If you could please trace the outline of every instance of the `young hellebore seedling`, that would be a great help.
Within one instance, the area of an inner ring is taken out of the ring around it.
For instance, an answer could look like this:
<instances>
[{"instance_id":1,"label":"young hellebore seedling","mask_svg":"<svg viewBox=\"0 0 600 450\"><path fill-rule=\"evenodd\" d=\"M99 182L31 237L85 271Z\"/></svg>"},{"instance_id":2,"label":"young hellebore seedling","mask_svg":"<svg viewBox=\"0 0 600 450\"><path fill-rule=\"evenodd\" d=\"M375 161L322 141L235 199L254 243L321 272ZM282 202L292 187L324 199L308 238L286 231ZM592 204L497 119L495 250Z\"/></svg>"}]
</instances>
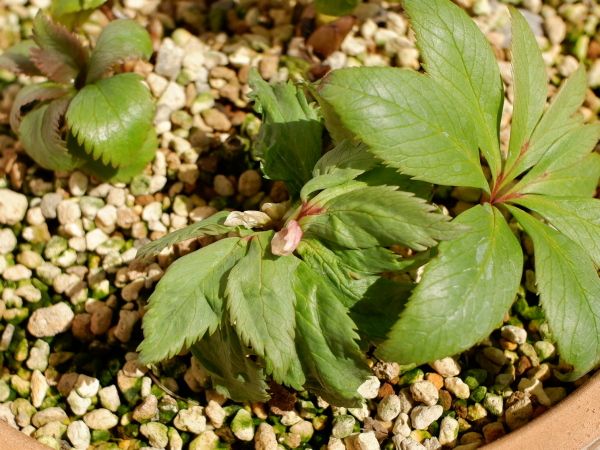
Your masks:
<instances>
[{"instance_id":1,"label":"young hellebore seedling","mask_svg":"<svg viewBox=\"0 0 600 450\"><path fill-rule=\"evenodd\" d=\"M156 287L143 320L144 340L140 346L142 361L152 363L173 356L187 346L213 377L213 383L225 394L237 400L263 401L269 397L264 375L296 389L308 388L336 405L357 405L360 401L359 387L370 376L365 358L357 343L356 320L362 335L373 340L382 339L392 323L382 306L391 298L405 298L413 285L382 277L383 272L400 272L422 264L419 258L402 258L387 248L397 243L419 252L435 245L439 239L456 237L457 231L445 216L413 193L399 190L398 186L428 195L427 184L414 182L392 170L384 169L362 146L343 141L321 158L323 126L318 112L300 89L291 84L268 85L254 71L251 76L254 97L264 118L256 149L266 178L285 181L292 199L289 204L266 204L262 211L222 212L151 243L139 250L138 257L153 256L170 245L190 238L209 235L226 237L180 258L172 264Z\"/></svg>"},{"instance_id":2,"label":"young hellebore seedling","mask_svg":"<svg viewBox=\"0 0 600 450\"><path fill-rule=\"evenodd\" d=\"M584 124L577 112L585 97L586 77L581 67L563 85L547 109L547 78L544 62L533 34L523 16L512 7L512 63L514 82L514 104L509 145L504 150L499 143L499 126L504 97L499 70L490 46L471 18L448 0L404 0L404 5L413 26L427 74L391 68L366 68L346 69L333 72L318 87L319 100L331 123L338 123L338 132L365 144L373 155L412 178L440 185L479 188L483 193L481 203L459 215L454 222L470 228L465 234L439 245L439 254L427 264L422 277L377 355L401 363L423 363L461 352L488 336L500 323L513 302L523 274L523 249L506 221L511 215L533 241L537 287L541 303L562 359L574 368L563 378L575 380L599 364L600 353L600 200L593 198L600 175L600 156L593 151L600 137L600 124ZM491 181L487 180L480 161L480 151L489 168Z\"/></svg>"},{"instance_id":3,"label":"young hellebore seedling","mask_svg":"<svg viewBox=\"0 0 600 450\"><path fill-rule=\"evenodd\" d=\"M157 145L156 135L152 125L154 106L150 92L136 73L112 74L115 66L132 58L149 58L152 53L152 43L145 29L131 20L115 20L103 29L92 51L82 44L78 37L40 13L34 18L32 39L17 44L0 56L0 67L24 74L46 76L47 81L24 86L16 96L10 115L10 123L30 157L41 166L49 170L68 171L77 168L103 179L126 181L141 171L154 156Z\"/></svg>"}]
</instances>

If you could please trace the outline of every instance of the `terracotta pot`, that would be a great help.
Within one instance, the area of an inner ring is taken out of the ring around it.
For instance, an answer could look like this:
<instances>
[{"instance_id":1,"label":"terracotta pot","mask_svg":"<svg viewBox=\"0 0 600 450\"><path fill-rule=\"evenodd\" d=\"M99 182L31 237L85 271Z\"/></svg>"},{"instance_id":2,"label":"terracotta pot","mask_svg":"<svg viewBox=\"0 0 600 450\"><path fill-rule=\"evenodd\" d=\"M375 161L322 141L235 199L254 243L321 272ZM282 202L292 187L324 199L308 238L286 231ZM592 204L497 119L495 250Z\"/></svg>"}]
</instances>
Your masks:
<instances>
[{"instance_id":1,"label":"terracotta pot","mask_svg":"<svg viewBox=\"0 0 600 450\"><path fill-rule=\"evenodd\" d=\"M575 391L559 404L524 427L508 434L507 436L484 447L485 450L515 450L519 449L536 450L600 450L600 370L585 385Z\"/></svg>"},{"instance_id":2,"label":"terracotta pot","mask_svg":"<svg viewBox=\"0 0 600 450\"><path fill-rule=\"evenodd\" d=\"M0 420L0 450L47 450L50 448L37 442L35 439L31 438L24 434L9 426L4 422Z\"/></svg>"},{"instance_id":3,"label":"terracotta pot","mask_svg":"<svg viewBox=\"0 0 600 450\"><path fill-rule=\"evenodd\" d=\"M570 395L558 405L526 426L509 434L505 437L483 448L487 450L600 450L600 370L583 386ZM47 450L50 448L43 445L12 428L0 420L0 450Z\"/></svg>"}]
</instances>

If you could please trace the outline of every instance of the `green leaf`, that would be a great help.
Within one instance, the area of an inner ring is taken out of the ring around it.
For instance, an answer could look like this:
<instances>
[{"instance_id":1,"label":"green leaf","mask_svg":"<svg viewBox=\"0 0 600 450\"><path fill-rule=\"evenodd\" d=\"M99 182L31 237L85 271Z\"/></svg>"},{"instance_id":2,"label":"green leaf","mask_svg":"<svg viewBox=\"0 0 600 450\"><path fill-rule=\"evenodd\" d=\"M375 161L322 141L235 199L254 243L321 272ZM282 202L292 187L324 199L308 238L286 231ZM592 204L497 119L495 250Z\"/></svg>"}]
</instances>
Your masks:
<instances>
[{"instance_id":1,"label":"green leaf","mask_svg":"<svg viewBox=\"0 0 600 450\"><path fill-rule=\"evenodd\" d=\"M270 250L270 242L274 232L257 233L249 238L248 252L233 269L228 277L226 292L228 309L232 323L243 342L251 347L255 353L265 359L267 373L272 375L277 382L282 383L286 378L286 374L293 362L294 354L294 316L295 296L289 282L299 262L294 256L275 257Z\"/></svg>"},{"instance_id":2,"label":"green leaf","mask_svg":"<svg viewBox=\"0 0 600 450\"><path fill-rule=\"evenodd\" d=\"M152 42L148 33L145 28L132 20L125 19L121 19L110 22L103 30L99 37L91 56L88 73L87 72L86 84L92 83L98 80L110 70L114 66L128 60L135 59L149 59L152 54L153 50Z\"/></svg>"},{"instance_id":3,"label":"green leaf","mask_svg":"<svg viewBox=\"0 0 600 450\"><path fill-rule=\"evenodd\" d=\"M522 194L543 194L553 196L571 196L590 197L595 194L600 174L600 154L593 153L569 166L548 172L543 174L538 178L528 182L518 191Z\"/></svg>"},{"instance_id":4,"label":"green leaf","mask_svg":"<svg viewBox=\"0 0 600 450\"><path fill-rule=\"evenodd\" d=\"M371 186L377 186L381 185L396 186L399 190L413 193L418 197L430 200L433 193L433 186L429 183L415 180L406 175L401 174L398 170L391 167L378 166L357 177L357 180Z\"/></svg>"},{"instance_id":5,"label":"green leaf","mask_svg":"<svg viewBox=\"0 0 600 450\"><path fill-rule=\"evenodd\" d=\"M404 308L414 286L412 283L404 282L397 282L384 278L380 278L374 283L373 283L365 293L363 298L353 306L350 312L352 318L358 327L358 331L364 343L378 344L386 339L389 332Z\"/></svg>"},{"instance_id":6,"label":"green leaf","mask_svg":"<svg viewBox=\"0 0 600 450\"><path fill-rule=\"evenodd\" d=\"M357 250L353 249L332 249L331 251L340 258L343 264L356 272L373 274L377 274L385 272L393 272L411 270L422 265L426 262L428 256L427 252L420 254L416 257L412 258L403 258L399 255L388 249L383 247L373 247L371 248L361 249Z\"/></svg>"},{"instance_id":7,"label":"green leaf","mask_svg":"<svg viewBox=\"0 0 600 450\"><path fill-rule=\"evenodd\" d=\"M154 115L154 107L151 94L138 75L131 73L126 73L98 81L83 88L73 99L67 113L67 122L72 132L88 154L95 159L101 160L103 164L115 167L127 166L138 159L140 150L146 142Z\"/></svg>"},{"instance_id":8,"label":"green leaf","mask_svg":"<svg viewBox=\"0 0 600 450\"><path fill-rule=\"evenodd\" d=\"M55 99L65 95L70 92L70 88L51 82L44 82L25 86L20 90L14 99L10 114L10 122L12 130L16 133L18 133L22 116L22 110L24 107L31 106L35 102L40 102Z\"/></svg>"},{"instance_id":9,"label":"green leaf","mask_svg":"<svg viewBox=\"0 0 600 450\"><path fill-rule=\"evenodd\" d=\"M481 168L476 138L472 130L474 126L468 114L459 113L446 92L431 78L413 71L379 67L339 69L331 73L320 84L318 94L320 103L334 110L345 127L350 130L369 147L369 151L384 162L419 180L440 184L478 187L488 190L488 185Z\"/></svg>"},{"instance_id":10,"label":"green leaf","mask_svg":"<svg viewBox=\"0 0 600 450\"><path fill-rule=\"evenodd\" d=\"M223 298L227 277L230 270L243 256L247 247L246 242L238 238L228 238L216 242L180 258L171 265L156 287L148 302L148 309L143 319L144 340L138 348L140 359L147 363L155 362L174 356L185 346L189 347L203 337L206 332L213 333L220 324L223 311Z\"/></svg>"},{"instance_id":11,"label":"green leaf","mask_svg":"<svg viewBox=\"0 0 600 450\"><path fill-rule=\"evenodd\" d=\"M216 390L227 397L239 402L263 402L269 399L263 372L248 356L251 352L240 341L238 336L229 324L223 323L213 334L206 336L191 347L192 354L200 361L202 365L210 374Z\"/></svg>"},{"instance_id":12,"label":"green leaf","mask_svg":"<svg viewBox=\"0 0 600 450\"><path fill-rule=\"evenodd\" d=\"M53 16L56 15L61 16L66 14L70 14L82 11L88 9L93 9L98 7L105 3L108 0L52 0L51 7L51 12Z\"/></svg>"},{"instance_id":13,"label":"green leaf","mask_svg":"<svg viewBox=\"0 0 600 450\"><path fill-rule=\"evenodd\" d=\"M321 190L341 185L356 178L362 174L378 165L378 162L362 143L355 143L345 139L334 148L323 155L316 164L312 171L313 177L302 188L300 195L301 199L305 201L315 192Z\"/></svg>"},{"instance_id":14,"label":"green leaf","mask_svg":"<svg viewBox=\"0 0 600 450\"><path fill-rule=\"evenodd\" d=\"M142 172L148 163L153 160L158 146L158 140L154 128L150 128L145 141L139 149L135 159L129 162L127 165L116 167L104 164L100 161L91 159L82 146L78 144L76 139L70 134L67 139L67 146L70 152L75 155L86 160L85 164L81 169L87 173L103 180L114 182L129 182L135 176Z\"/></svg>"},{"instance_id":15,"label":"green leaf","mask_svg":"<svg viewBox=\"0 0 600 450\"><path fill-rule=\"evenodd\" d=\"M256 71L251 71L249 81L253 91L250 96L256 101L256 107L263 113L263 122L255 150L256 156L260 158L264 174L271 179L284 181L292 195L298 194L305 183L312 178L312 170L321 155L322 147L322 134L323 128L317 112L313 106L309 104L302 90L290 83L282 83L271 85L262 80Z\"/></svg>"},{"instance_id":16,"label":"green leaf","mask_svg":"<svg viewBox=\"0 0 600 450\"><path fill-rule=\"evenodd\" d=\"M600 362L600 279L593 262L587 255L584 249L559 232L549 227L517 208L508 206L510 210L533 240L535 255L535 264L536 282L542 305L552 333L556 340L561 358L575 368L567 377L567 380L575 380L591 370Z\"/></svg>"},{"instance_id":17,"label":"green leaf","mask_svg":"<svg viewBox=\"0 0 600 450\"><path fill-rule=\"evenodd\" d=\"M523 267L523 255L521 247L502 215L497 209L486 204L471 208L457 217L455 221L470 228L469 232L456 240L440 243L439 255L426 266L423 276L408 302L398 321L393 327L386 342L377 351L378 356L386 360L392 360L402 364L421 364L455 354L467 349L486 337L501 323L504 315L514 300L521 279Z\"/></svg>"},{"instance_id":18,"label":"green leaf","mask_svg":"<svg viewBox=\"0 0 600 450\"><path fill-rule=\"evenodd\" d=\"M559 231L580 246L590 257L598 268L600 265L600 199L572 197L552 197L536 195L529 195L515 200L514 202L538 213Z\"/></svg>"},{"instance_id":19,"label":"green leaf","mask_svg":"<svg viewBox=\"0 0 600 450\"><path fill-rule=\"evenodd\" d=\"M327 152L318 160L313 169L312 173L313 177L330 174L346 173L355 175L351 179L375 167L379 163L368 150L364 144L347 140L343 140L331 150Z\"/></svg>"},{"instance_id":20,"label":"green leaf","mask_svg":"<svg viewBox=\"0 0 600 450\"><path fill-rule=\"evenodd\" d=\"M320 275L309 268L305 263L301 262L298 266L293 280L295 292L297 296L296 307L296 341L297 351L307 378L307 387L330 403L341 406L358 406L361 398L356 389L368 378L370 372L356 342L358 335L345 307L341 304Z\"/></svg>"},{"instance_id":21,"label":"green leaf","mask_svg":"<svg viewBox=\"0 0 600 450\"><path fill-rule=\"evenodd\" d=\"M28 113L23 119L19 128L19 137L27 153L37 164L46 169L57 171L69 171L84 164L82 160L69 153L60 134L60 122L68 105L69 99L63 98L48 103L40 105Z\"/></svg>"},{"instance_id":22,"label":"green leaf","mask_svg":"<svg viewBox=\"0 0 600 450\"><path fill-rule=\"evenodd\" d=\"M582 125L570 131L556 141L548 149L535 166L512 188L510 192L529 193L534 193L563 196L588 196L593 195L600 175L600 169L597 155L589 155L594 149L600 137L600 123L590 125Z\"/></svg>"},{"instance_id":23,"label":"green leaf","mask_svg":"<svg viewBox=\"0 0 600 450\"><path fill-rule=\"evenodd\" d=\"M578 128L582 122L581 117L573 117L584 101L587 84L585 70L581 67L566 80L537 125L532 135L529 143L520 156L511 171L513 175L517 176L538 163L557 142L568 133Z\"/></svg>"},{"instance_id":24,"label":"green leaf","mask_svg":"<svg viewBox=\"0 0 600 450\"><path fill-rule=\"evenodd\" d=\"M376 280L373 276L367 276L373 273L354 271L343 263L341 259L331 250L319 241L314 239L303 239L297 247L297 252L305 263L316 273L322 278L327 280L330 288L336 292L336 296L339 302L345 306L350 307L360 300L370 285Z\"/></svg>"},{"instance_id":25,"label":"green leaf","mask_svg":"<svg viewBox=\"0 0 600 450\"><path fill-rule=\"evenodd\" d=\"M514 77L514 104L511 128L511 133L506 167L512 167L522 153L527 149L529 140L544 111L547 95L547 77L545 64L534 34L522 14L516 8L510 7L512 22L512 65Z\"/></svg>"},{"instance_id":26,"label":"green leaf","mask_svg":"<svg viewBox=\"0 0 600 450\"><path fill-rule=\"evenodd\" d=\"M404 0L403 3L417 37L417 45L422 55L427 73L437 82L455 96L458 103L466 107L465 112L472 117L475 126L468 132L476 134L477 141L495 179L501 168L501 157L498 138L499 125L504 97L503 87L496 59L489 43L471 18L458 6L447 0ZM454 104L446 102L452 114L457 114L453 110ZM423 94L428 96L432 93L427 90Z\"/></svg>"},{"instance_id":27,"label":"green leaf","mask_svg":"<svg viewBox=\"0 0 600 450\"><path fill-rule=\"evenodd\" d=\"M16 44L3 52L0 56L0 68L8 70L15 73L21 73L32 76L39 76L41 73L31 60L29 51L37 46L33 40L25 40Z\"/></svg>"},{"instance_id":28,"label":"green leaf","mask_svg":"<svg viewBox=\"0 0 600 450\"><path fill-rule=\"evenodd\" d=\"M61 25L52 22L40 11L36 16L33 23L33 39L40 48L32 47L30 51L32 61L50 80L62 83L74 83L81 71L86 67L89 55L87 50L77 36L73 34Z\"/></svg>"},{"instance_id":29,"label":"green leaf","mask_svg":"<svg viewBox=\"0 0 600 450\"><path fill-rule=\"evenodd\" d=\"M454 237L457 230L448 221L448 217L436 212L435 208L413 194L399 191L395 187L385 186L366 186L360 183L354 183L323 191L307 204L305 210L315 212L298 219L306 237L315 237L339 246L355 249L401 244L417 250L423 250L436 245L437 241Z\"/></svg>"},{"instance_id":30,"label":"green leaf","mask_svg":"<svg viewBox=\"0 0 600 450\"><path fill-rule=\"evenodd\" d=\"M163 237L147 244L138 249L136 258L141 259L152 257L158 255L164 249L173 245L190 239L208 236L216 236L228 233L233 228L223 225L229 214L229 211L221 211L205 219L178 230L174 231Z\"/></svg>"},{"instance_id":31,"label":"green leaf","mask_svg":"<svg viewBox=\"0 0 600 450\"><path fill-rule=\"evenodd\" d=\"M340 16L352 13L353 10L357 7L361 0L315 0L315 7L317 11L323 14L334 16Z\"/></svg>"}]
</instances>

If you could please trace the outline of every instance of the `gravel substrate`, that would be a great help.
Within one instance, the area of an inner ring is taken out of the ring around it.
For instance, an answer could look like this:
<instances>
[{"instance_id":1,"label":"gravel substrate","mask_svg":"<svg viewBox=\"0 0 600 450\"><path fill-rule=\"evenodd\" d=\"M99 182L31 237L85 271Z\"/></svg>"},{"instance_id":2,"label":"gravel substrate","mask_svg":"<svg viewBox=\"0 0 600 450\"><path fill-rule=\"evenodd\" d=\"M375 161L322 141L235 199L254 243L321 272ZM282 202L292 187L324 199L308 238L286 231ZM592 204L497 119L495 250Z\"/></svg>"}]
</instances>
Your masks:
<instances>
[{"instance_id":1,"label":"gravel substrate","mask_svg":"<svg viewBox=\"0 0 600 450\"><path fill-rule=\"evenodd\" d=\"M37 168L27 157L8 126L8 113L19 86L11 75L0 70L0 419L54 449L143 449L292 448L433 450L442 448L475 449L523 425L563 399L575 386L558 382L552 373L560 366L551 334L538 306L530 300L535 298L534 273L529 269L517 301L502 326L477 347L456 357L413 368L372 360L373 376L359 390L366 400L362 409L336 408L311 395L279 389L270 404L241 404L230 401L214 390L204 369L187 353L150 368L139 365L135 350L142 338L140 326L146 300L170 263L177 257L212 241L211 237L183 243L148 262L134 261L138 246L224 209L258 209L264 202L282 203L288 196L282 184L263 181L248 150L261 124L249 106L247 80L250 67L257 67L263 77L271 81L320 77L329 69L363 65L391 65L419 69L419 53L399 4L374 1L359 6L355 19L347 18L316 28L314 11L298 3L258 1L217 2L210 7L202 1L169 2L125 0L122 5L94 13L84 30L93 39L111 17L134 17L150 29L156 52L151 63L132 63L129 68L144 76L157 102L156 127L161 146L153 163L129 184L101 184L79 172L54 174ZM506 0L522 8L543 49L553 90L584 61L589 71L589 89L582 113L588 121L597 120L600 104L600 6L594 0L571 2L531 0ZM506 139L512 107L511 73L507 50L510 39L509 16L503 4L494 0L457 0L471 14L493 44L508 91L501 138ZM27 34L37 10L48 6L49 0L7 0L0 2L0 49L5 49ZM469 188L437 193L454 214L478 201Z\"/></svg>"}]
</instances>

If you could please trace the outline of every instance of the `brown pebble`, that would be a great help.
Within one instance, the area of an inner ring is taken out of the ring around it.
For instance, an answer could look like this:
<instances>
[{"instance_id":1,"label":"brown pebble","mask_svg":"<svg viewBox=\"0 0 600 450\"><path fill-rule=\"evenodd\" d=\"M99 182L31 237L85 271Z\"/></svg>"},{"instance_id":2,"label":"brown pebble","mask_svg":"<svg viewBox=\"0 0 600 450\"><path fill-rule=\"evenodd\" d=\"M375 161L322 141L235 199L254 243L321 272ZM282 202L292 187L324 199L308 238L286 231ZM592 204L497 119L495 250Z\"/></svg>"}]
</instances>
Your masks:
<instances>
[{"instance_id":1,"label":"brown pebble","mask_svg":"<svg viewBox=\"0 0 600 450\"><path fill-rule=\"evenodd\" d=\"M344 16L334 21L319 27L312 33L306 42L307 47L311 48L314 54L324 59L339 49L345 37L351 30L355 22L355 18L351 16Z\"/></svg>"},{"instance_id":2,"label":"brown pebble","mask_svg":"<svg viewBox=\"0 0 600 450\"><path fill-rule=\"evenodd\" d=\"M522 355L519 359L516 367L516 371L517 375L521 375L531 368L532 364L530 360L527 356Z\"/></svg>"},{"instance_id":3,"label":"brown pebble","mask_svg":"<svg viewBox=\"0 0 600 450\"><path fill-rule=\"evenodd\" d=\"M444 386L444 380L442 376L436 373L427 373L425 377L426 380L429 381L434 384L438 391Z\"/></svg>"},{"instance_id":4,"label":"brown pebble","mask_svg":"<svg viewBox=\"0 0 600 450\"><path fill-rule=\"evenodd\" d=\"M500 422L492 422L492 423L485 425L482 430L486 443L490 443L498 439L506 434L503 424Z\"/></svg>"},{"instance_id":5,"label":"brown pebble","mask_svg":"<svg viewBox=\"0 0 600 450\"><path fill-rule=\"evenodd\" d=\"M548 410L548 408L542 405L539 405L535 407L533 411L532 418L534 418L538 417L544 413Z\"/></svg>"},{"instance_id":6,"label":"brown pebble","mask_svg":"<svg viewBox=\"0 0 600 450\"><path fill-rule=\"evenodd\" d=\"M388 383L385 383L380 386L378 393L378 398L382 398L386 397L395 393L392 385Z\"/></svg>"},{"instance_id":7,"label":"brown pebble","mask_svg":"<svg viewBox=\"0 0 600 450\"><path fill-rule=\"evenodd\" d=\"M91 315L87 313L83 313L79 314L76 314L72 321L71 330L75 338L81 341L87 342L92 341L94 337L91 330Z\"/></svg>"},{"instance_id":8,"label":"brown pebble","mask_svg":"<svg viewBox=\"0 0 600 450\"><path fill-rule=\"evenodd\" d=\"M439 404L443 407L444 411L448 411L451 408L452 404L452 398L451 394L447 391L443 389L440 389L439 394Z\"/></svg>"},{"instance_id":9,"label":"brown pebble","mask_svg":"<svg viewBox=\"0 0 600 450\"><path fill-rule=\"evenodd\" d=\"M155 201L154 196L149 194L142 194L144 195L140 195L135 198L135 203L141 206L145 206Z\"/></svg>"},{"instance_id":10,"label":"brown pebble","mask_svg":"<svg viewBox=\"0 0 600 450\"><path fill-rule=\"evenodd\" d=\"M112 317L112 309L109 307L99 302L96 303L100 303L98 307L93 310L91 314L91 322L90 326L91 330L94 335L101 335L107 332L111 325Z\"/></svg>"},{"instance_id":11,"label":"brown pebble","mask_svg":"<svg viewBox=\"0 0 600 450\"><path fill-rule=\"evenodd\" d=\"M269 194L271 198L274 203L280 203L288 199L289 195L286 187L284 183L280 181L275 181L273 184Z\"/></svg>"},{"instance_id":12,"label":"brown pebble","mask_svg":"<svg viewBox=\"0 0 600 450\"><path fill-rule=\"evenodd\" d=\"M506 350L515 351L518 347L518 345L505 339L501 338L499 341L501 347Z\"/></svg>"}]
</instances>

